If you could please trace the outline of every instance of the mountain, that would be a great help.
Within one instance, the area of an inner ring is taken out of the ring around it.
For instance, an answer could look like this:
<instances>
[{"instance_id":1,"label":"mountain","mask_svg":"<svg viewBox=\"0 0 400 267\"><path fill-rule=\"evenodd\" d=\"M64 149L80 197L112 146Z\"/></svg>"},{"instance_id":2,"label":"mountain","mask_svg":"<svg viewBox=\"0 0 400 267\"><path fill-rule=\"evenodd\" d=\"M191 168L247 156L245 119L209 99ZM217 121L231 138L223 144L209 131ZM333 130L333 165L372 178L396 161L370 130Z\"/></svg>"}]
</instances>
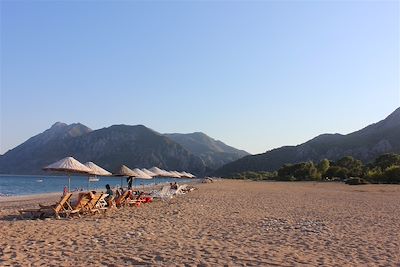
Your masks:
<instances>
[{"instance_id":1,"label":"mountain","mask_svg":"<svg viewBox=\"0 0 400 267\"><path fill-rule=\"evenodd\" d=\"M236 161L226 164L215 172L216 175L227 176L236 173L246 171L272 171L276 170L286 163L294 163L303 162L311 160L317 162L325 158L333 160L349 155L366 162L372 161L377 156L388 152L400 153L400 107L383 120L368 126L360 130L346 135L336 134L325 134L318 136L311 140L297 146L286 146L268 151L265 153L255 155L247 156Z\"/></svg>"},{"instance_id":2,"label":"mountain","mask_svg":"<svg viewBox=\"0 0 400 267\"><path fill-rule=\"evenodd\" d=\"M194 132L196 133L184 134L175 133L169 134L164 134L166 136L182 146L193 154L201 158L208 167L212 169L216 169L228 163L236 160L245 156L250 155L246 151L240 150L227 145L220 141L214 139L201 132Z\"/></svg>"},{"instance_id":3,"label":"mountain","mask_svg":"<svg viewBox=\"0 0 400 267\"><path fill-rule=\"evenodd\" d=\"M0 173L11 173L15 174L20 173L24 173L29 174L32 170L34 174L40 172L41 168L50 162L48 160L59 156L65 141L66 142L70 140L70 139L85 135L93 131L91 129L79 123L68 125L64 123L57 122L49 129L27 140L27 141L11 150L0 156Z\"/></svg>"},{"instance_id":4,"label":"mountain","mask_svg":"<svg viewBox=\"0 0 400 267\"><path fill-rule=\"evenodd\" d=\"M49 129L29 139L22 144L0 156L0 173L7 174L41 174L43 167L66 156L72 156L82 162L93 161L112 172L122 164L133 167L149 168L153 166L173 170L184 170L199 174L203 174L216 169L224 164L249 154L226 145L220 141L215 140L202 133L184 134L172 134L162 135L142 125L131 126L123 125L114 125L110 127L97 130L93 130L79 123L68 125L64 123L57 122Z\"/></svg>"},{"instance_id":5,"label":"mountain","mask_svg":"<svg viewBox=\"0 0 400 267\"><path fill-rule=\"evenodd\" d=\"M205 173L209 169L200 158L194 155L182 146L167 137L141 125L134 126L116 125L94 131L81 124L72 124L56 123L49 129L31 138L22 144L0 156L0 173L7 174L35 174L44 173L41 168L66 156L72 156L82 162L91 161L113 172L122 164L132 167L148 168L154 166L172 170L184 170L199 174Z\"/></svg>"}]
</instances>

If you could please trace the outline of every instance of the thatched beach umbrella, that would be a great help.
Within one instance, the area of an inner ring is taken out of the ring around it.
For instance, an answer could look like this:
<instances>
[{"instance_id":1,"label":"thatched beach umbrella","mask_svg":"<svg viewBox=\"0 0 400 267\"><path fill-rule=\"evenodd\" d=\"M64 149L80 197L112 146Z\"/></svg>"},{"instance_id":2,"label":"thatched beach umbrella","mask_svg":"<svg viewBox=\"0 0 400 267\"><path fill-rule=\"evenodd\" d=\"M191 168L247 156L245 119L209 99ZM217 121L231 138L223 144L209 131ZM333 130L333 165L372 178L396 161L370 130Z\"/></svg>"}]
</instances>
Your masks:
<instances>
[{"instance_id":1,"label":"thatched beach umbrella","mask_svg":"<svg viewBox=\"0 0 400 267\"><path fill-rule=\"evenodd\" d=\"M68 174L68 189L70 192L70 175L71 173L82 174L91 174L92 170L78 161L72 157L67 157L62 159L43 168L45 170L51 171L64 172Z\"/></svg>"},{"instance_id":2,"label":"thatched beach umbrella","mask_svg":"<svg viewBox=\"0 0 400 267\"><path fill-rule=\"evenodd\" d=\"M190 178L195 178L196 176L190 173L186 172L185 172L188 176Z\"/></svg>"},{"instance_id":3,"label":"thatched beach umbrella","mask_svg":"<svg viewBox=\"0 0 400 267\"><path fill-rule=\"evenodd\" d=\"M138 168L133 169L133 170L136 174L137 172L137 174L136 178L145 179L152 179L152 176L149 175L143 171ZM143 190L144 188L144 183L143 185Z\"/></svg>"},{"instance_id":4,"label":"thatched beach umbrella","mask_svg":"<svg viewBox=\"0 0 400 267\"><path fill-rule=\"evenodd\" d=\"M157 175L149 170L148 170L144 168L140 170L142 171L148 175L152 177L158 176Z\"/></svg>"},{"instance_id":5,"label":"thatched beach umbrella","mask_svg":"<svg viewBox=\"0 0 400 267\"><path fill-rule=\"evenodd\" d=\"M175 178L184 178L184 176L182 174L177 171L171 171L169 172L173 174L177 177Z\"/></svg>"},{"instance_id":6,"label":"thatched beach umbrella","mask_svg":"<svg viewBox=\"0 0 400 267\"><path fill-rule=\"evenodd\" d=\"M92 174L102 176L111 176L112 174L112 173L106 170L92 162L87 162L83 164L92 170Z\"/></svg>"},{"instance_id":7,"label":"thatched beach umbrella","mask_svg":"<svg viewBox=\"0 0 400 267\"><path fill-rule=\"evenodd\" d=\"M155 177L158 175L156 174L151 171L147 169L144 168L140 170L144 171L143 172L147 174L153 178L154 178L154 186L155 184Z\"/></svg>"},{"instance_id":8,"label":"thatched beach umbrella","mask_svg":"<svg viewBox=\"0 0 400 267\"><path fill-rule=\"evenodd\" d=\"M157 177L171 177L169 176L170 174L168 172L157 167L153 167L149 170L152 172L155 174L156 174Z\"/></svg>"},{"instance_id":9,"label":"thatched beach umbrella","mask_svg":"<svg viewBox=\"0 0 400 267\"><path fill-rule=\"evenodd\" d=\"M161 169L157 167L153 167L149 169L151 170L150 171L155 174L154 178L157 177L169 177L170 174L164 170ZM155 184L155 181L154 182Z\"/></svg>"},{"instance_id":10,"label":"thatched beach umbrella","mask_svg":"<svg viewBox=\"0 0 400 267\"><path fill-rule=\"evenodd\" d=\"M175 178L179 178L182 176L178 174L173 171L167 171L169 175L168 177Z\"/></svg>"},{"instance_id":11,"label":"thatched beach umbrella","mask_svg":"<svg viewBox=\"0 0 400 267\"><path fill-rule=\"evenodd\" d=\"M102 176L110 176L113 174L99 166L92 162L87 162L83 164L92 170L92 173L95 177L95 181L99 181L98 180L96 177L97 175ZM91 180L89 176L88 178L88 191L89 189L89 184Z\"/></svg>"},{"instance_id":12,"label":"thatched beach umbrella","mask_svg":"<svg viewBox=\"0 0 400 267\"><path fill-rule=\"evenodd\" d=\"M120 176L121 178L121 188L122 186L122 177L132 177L134 178L138 175L135 172L126 166L124 165L123 165L112 175L116 176Z\"/></svg>"},{"instance_id":13,"label":"thatched beach umbrella","mask_svg":"<svg viewBox=\"0 0 400 267\"><path fill-rule=\"evenodd\" d=\"M147 179L152 179L152 176L149 175L143 171L138 168L136 168L132 170L137 174L136 178Z\"/></svg>"},{"instance_id":14,"label":"thatched beach umbrella","mask_svg":"<svg viewBox=\"0 0 400 267\"><path fill-rule=\"evenodd\" d=\"M184 171L179 173L183 176L181 177L190 178L194 178L195 176L187 172Z\"/></svg>"}]
</instances>

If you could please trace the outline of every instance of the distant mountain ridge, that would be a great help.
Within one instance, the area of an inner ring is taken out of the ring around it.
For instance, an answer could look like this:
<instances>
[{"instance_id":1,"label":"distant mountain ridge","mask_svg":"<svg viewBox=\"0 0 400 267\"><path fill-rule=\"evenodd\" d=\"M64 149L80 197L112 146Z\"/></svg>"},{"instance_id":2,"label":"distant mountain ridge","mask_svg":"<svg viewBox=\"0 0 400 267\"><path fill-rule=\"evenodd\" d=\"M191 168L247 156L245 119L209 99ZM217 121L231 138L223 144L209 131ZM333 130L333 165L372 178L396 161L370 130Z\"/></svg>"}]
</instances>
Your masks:
<instances>
[{"instance_id":1,"label":"distant mountain ridge","mask_svg":"<svg viewBox=\"0 0 400 267\"><path fill-rule=\"evenodd\" d=\"M286 163L294 163L303 162L311 160L317 162L325 158L332 160L336 160L344 156L350 155L365 162L369 162L379 155L392 152L395 153L400 153L400 108L398 108L385 119L376 123L370 125L358 131L346 135L336 134L322 134L304 143L297 146L286 146L268 151L264 153L244 157L236 161L226 164L215 172L216 175L228 176L235 173L247 171L272 171L276 170Z\"/></svg>"},{"instance_id":2,"label":"distant mountain ridge","mask_svg":"<svg viewBox=\"0 0 400 267\"><path fill-rule=\"evenodd\" d=\"M79 123L69 124L58 122L50 128L28 140L15 148L0 156L0 173L7 174L38 174L43 172L41 168L66 156L72 156L82 162L92 161L113 172L122 164L134 167L148 168L154 166L172 170L184 170L199 174L203 174L220 167L223 163L211 165L191 151L168 137L152 130L142 125L131 126L125 125L115 125L97 130L92 130L86 126ZM222 156L221 162L229 162L230 154ZM221 142L220 147L227 146ZM214 151L208 151L211 156ZM236 149L229 147L230 151Z\"/></svg>"},{"instance_id":3,"label":"distant mountain ridge","mask_svg":"<svg viewBox=\"0 0 400 267\"><path fill-rule=\"evenodd\" d=\"M194 132L196 133L184 134L175 133L169 134L163 134L181 145L195 155L201 158L209 168L215 169L225 164L233 161L243 157L249 155L249 153L245 151L237 149L227 145L220 141L212 138L201 132Z\"/></svg>"}]
</instances>

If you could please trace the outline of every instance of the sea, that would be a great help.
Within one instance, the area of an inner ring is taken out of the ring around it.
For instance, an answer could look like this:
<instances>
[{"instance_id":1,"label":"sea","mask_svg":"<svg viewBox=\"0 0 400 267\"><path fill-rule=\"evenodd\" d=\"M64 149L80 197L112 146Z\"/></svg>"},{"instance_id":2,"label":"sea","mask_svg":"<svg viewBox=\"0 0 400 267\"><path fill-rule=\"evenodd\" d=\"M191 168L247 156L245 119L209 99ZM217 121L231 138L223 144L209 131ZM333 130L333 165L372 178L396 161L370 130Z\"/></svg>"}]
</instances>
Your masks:
<instances>
[{"instance_id":1,"label":"sea","mask_svg":"<svg viewBox=\"0 0 400 267\"><path fill-rule=\"evenodd\" d=\"M0 175L0 197L13 196L33 195L38 194L59 192L62 193L65 186L68 187L68 176L56 176L42 175L38 176L30 175ZM101 190L105 190L105 185L108 184L113 188L123 187L127 187L126 177L109 177L97 176L98 181L89 181L88 176L70 176L70 190L73 191ZM135 178L132 183L133 187L138 189L146 187L150 187L173 182L177 182L179 184L193 182L194 179L162 178L144 179Z\"/></svg>"}]
</instances>

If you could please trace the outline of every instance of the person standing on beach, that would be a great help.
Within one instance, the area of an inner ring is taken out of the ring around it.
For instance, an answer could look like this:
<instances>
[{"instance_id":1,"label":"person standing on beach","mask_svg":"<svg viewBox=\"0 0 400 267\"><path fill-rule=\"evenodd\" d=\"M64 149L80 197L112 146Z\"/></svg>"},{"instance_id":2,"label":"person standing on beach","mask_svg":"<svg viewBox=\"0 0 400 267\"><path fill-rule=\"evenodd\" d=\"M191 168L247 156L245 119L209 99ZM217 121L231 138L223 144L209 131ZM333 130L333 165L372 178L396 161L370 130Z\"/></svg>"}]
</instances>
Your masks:
<instances>
[{"instance_id":1,"label":"person standing on beach","mask_svg":"<svg viewBox=\"0 0 400 267\"><path fill-rule=\"evenodd\" d=\"M65 185L63 189L63 196L64 196L68 193L68 189L66 185Z\"/></svg>"},{"instance_id":2,"label":"person standing on beach","mask_svg":"<svg viewBox=\"0 0 400 267\"><path fill-rule=\"evenodd\" d=\"M127 178L128 188L128 190L131 190L132 189L132 185L133 177L131 176Z\"/></svg>"}]
</instances>

